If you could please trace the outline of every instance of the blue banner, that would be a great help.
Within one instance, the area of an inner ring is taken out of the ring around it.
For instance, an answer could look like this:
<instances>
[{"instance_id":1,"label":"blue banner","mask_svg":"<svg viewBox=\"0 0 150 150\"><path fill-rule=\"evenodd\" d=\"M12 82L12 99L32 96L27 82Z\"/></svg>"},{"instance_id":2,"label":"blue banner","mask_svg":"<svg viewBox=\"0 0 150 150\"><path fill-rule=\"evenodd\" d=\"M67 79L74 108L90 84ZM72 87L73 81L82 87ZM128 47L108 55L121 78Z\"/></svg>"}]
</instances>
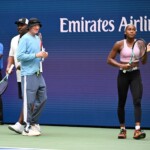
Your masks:
<instances>
[{"instance_id":1,"label":"blue banner","mask_svg":"<svg viewBox=\"0 0 150 150\"><path fill-rule=\"evenodd\" d=\"M107 57L115 42L124 38L124 28L127 24L132 23L137 27L137 37L144 38L148 43L150 40L150 0L145 0L141 1L137 0L130 1L130 0L123 1L119 0L52 0L31 0L22 1L18 0L2 0L0 7L0 17L1 21L0 26L0 42L2 42L4 46L4 68L6 67L11 38L17 34L17 30L14 22L20 18L25 17L29 18L34 17L38 18L42 23L41 32L43 36L43 44L45 48L49 53L49 58L45 60L43 68L44 70L43 76L44 75L47 85L48 99L40 119L40 124L61 125L97 126L110 126L112 127L119 126L117 115L117 105L118 101L117 90L117 79L118 69L107 64ZM9 86L3 98L4 108L4 121L7 123L12 123L17 121L20 112L22 108L22 101L19 101L17 87L15 71L9 79ZM148 63L144 66L140 65L144 89L142 101L142 127L150 127L150 121L149 117L150 111L150 91L149 93L150 83L149 77L150 75L150 63L148 59ZM134 111L132 97L129 89L126 107L126 125L130 127L134 127Z\"/></svg>"}]
</instances>

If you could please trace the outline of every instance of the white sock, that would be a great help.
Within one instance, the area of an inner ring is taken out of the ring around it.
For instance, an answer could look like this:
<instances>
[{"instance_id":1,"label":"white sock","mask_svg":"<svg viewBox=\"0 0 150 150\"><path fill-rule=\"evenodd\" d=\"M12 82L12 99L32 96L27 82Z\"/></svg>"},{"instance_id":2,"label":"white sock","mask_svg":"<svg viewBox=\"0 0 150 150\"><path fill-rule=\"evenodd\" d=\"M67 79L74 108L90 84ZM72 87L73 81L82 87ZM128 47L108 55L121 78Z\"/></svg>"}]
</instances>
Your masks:
<instances>
[{"instance_id":1,"label":"white sock","mask_svg":"<svg viewBox=\"0 0 150 150\"><path fill-rule=\"evenodd\" d=\"M126 128L125 127L121 127L121 129L125 130Z\"/></svg>"},{"instance_id":2,"label":"white sock","mask_svg":"<svg viewBox=\"0 0 150 150\"><path fill-rule=\"evenodd\" d=\"M138 126L137 124L135 127L136 130L139 130L140 128L139 124Z\"/></svg>"}]
</instances>

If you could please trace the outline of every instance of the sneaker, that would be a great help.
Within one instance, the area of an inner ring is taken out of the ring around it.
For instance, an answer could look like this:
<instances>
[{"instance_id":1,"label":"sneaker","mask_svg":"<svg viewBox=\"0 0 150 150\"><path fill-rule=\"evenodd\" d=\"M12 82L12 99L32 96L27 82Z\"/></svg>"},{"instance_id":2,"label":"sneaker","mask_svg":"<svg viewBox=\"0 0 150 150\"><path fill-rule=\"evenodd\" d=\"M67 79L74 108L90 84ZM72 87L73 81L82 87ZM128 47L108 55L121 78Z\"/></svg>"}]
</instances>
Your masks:
<instances>
[{"instance_id":1,"label":"sneaker","mask_svg":"<svg viewBox=\"0 0 150 150\"><path fill-rule=\"evenodd\" d=\"M38 136L42 134L38 131L32 130L32 128L31 128L27 131L24 130L22 133L23 136Z\"/></svg>"},{"instance_id":2,"label":"sneaker","mask_svg":"<svg viewBox=\"0 0 150 150\"><path fill-rule=\"evenodd\" d=\"M10 130L15 132L19 134L23 134L22 133L24 129L24 126L22 125L18 122L13 125L9 125L8 127Z\"/></svg>"},{"instance_id":3,"label":"sneaker","mask_svg":"<svg viewBox=\"0 0 150 150\"><path fill-rule=\"evenodd\" d=\"M133 138L136 139L142 139L146 137L146 133L144 131L140 130L136 130L135 129Z\"/></svg>"},{"instance_id":4,"label":"sneaker","mask_svg":"<svg viewBox=\"0 0 150 150\"><path fill-rule=\"evenodd\" d=\"M125 129L121 129L119 135L118 134L118 139L126 139L126 130Z\"/></svg>"},{"instance_id":5,"label":"sneaker","mask_svg":"<svg viewBox=\"0 0 150 150\"><path fill-rule=\"evenodd\" d=\"M41 132L41 129L39 124L35 124L31 126L32 130L35 130L36 132L36 130L40 132Z\"/></svg>"}]
</instances>

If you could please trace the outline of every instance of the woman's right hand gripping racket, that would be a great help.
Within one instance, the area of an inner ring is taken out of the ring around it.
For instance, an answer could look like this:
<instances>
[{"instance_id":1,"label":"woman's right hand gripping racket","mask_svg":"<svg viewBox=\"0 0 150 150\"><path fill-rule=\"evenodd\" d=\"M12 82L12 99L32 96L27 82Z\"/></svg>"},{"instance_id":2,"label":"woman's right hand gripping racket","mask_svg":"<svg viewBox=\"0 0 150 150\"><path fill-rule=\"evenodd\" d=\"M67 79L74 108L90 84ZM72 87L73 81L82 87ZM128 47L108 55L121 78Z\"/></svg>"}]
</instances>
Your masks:
<instances>
[{"instance_id":1,"label":"woman's right hand gripping racket","mask_svg":"<svg viewBox=\"0 0 150 150\"><path fill-rule=\"evenodd\" d=\"M8 79L9 75L11 72L14 66L14 64L12 64L9 69L8 72L8 74L7 72L5 76L0 82L0 95L1 95L6 91L8 84Z\"/></svg>"},{"instance_id":2,"label":"woman's right hand gripping racket","mask_svg":"<svg viewBox=\"0 0 150 150\"><path fill-rule=\"evenodd\" d=\"M147 52L150 52L150 43L148 43L147 46Z\"/></svg>"},{"instance_id":3,"label":"woman's right hand gripping racket","mask_svg":"<svg viewBox=\"0 0 150 150\"><path fill-rule=\"evenodd\" d=\"M139 38L141 39L137 39L133 44L132 48L132 52L130 60L128 64L131 66L131 71L133 69L134 65L133 64L137 62L139 62L139 60L142 60L146 54L147 50L147 44L146 43L143 39ZM123 70L123 73L126 73L127 70Z\"/></svg>"}]
</instances>

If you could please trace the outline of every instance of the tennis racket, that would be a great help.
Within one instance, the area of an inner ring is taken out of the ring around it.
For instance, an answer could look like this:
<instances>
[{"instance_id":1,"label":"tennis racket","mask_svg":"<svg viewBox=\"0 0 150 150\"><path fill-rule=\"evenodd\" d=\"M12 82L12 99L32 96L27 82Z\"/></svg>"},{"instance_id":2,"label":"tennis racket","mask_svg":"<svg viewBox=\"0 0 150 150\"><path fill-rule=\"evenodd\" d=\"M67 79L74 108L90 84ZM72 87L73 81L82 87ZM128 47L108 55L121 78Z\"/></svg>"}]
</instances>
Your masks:
<instances>
[{"instance_id":1,"label":"tennis racket","mask_svg":"<svg viewBox=\"0 0 150 150\"><path fill-rule=\"evenodd\" d=\"M5 76L0 82L0 95L1 95L6 91L8 84L8 79L9 75L11 72L14 66L14 64L12 64L9 69L7 74Z\"/></svg>"},{"instance_id":2,"label":"tennis racket","mask_svg":"<svg viewBox=\"0 0 150 150\"><path fill-rule=\"evenodd\" d=\"M137 39L133 44L132 49L131 59L130 57L129 65L132 65L132 63L137 62L142 58L144 58L142 57L146 54L147 50L147 45L145 41L146 40L139 38L141 39ZM125 74L127 70L123 70L123 71Z\"/></svg>"},{"instance_id":3,"label":"tennis racket","mask_svg":"<svg viewBox=\"0 0 150 150\"><path fill-rule=\"evenodd\" d=\"M41 51L45 51L45 49L43 47L42 34L40 33L38 33L38 35L41 41L40 45L40 49ZM44 72L43 71L42 61L44 61L44 58L42 58L40 62L40 72Z\"/></svg>"}]
</instances>

